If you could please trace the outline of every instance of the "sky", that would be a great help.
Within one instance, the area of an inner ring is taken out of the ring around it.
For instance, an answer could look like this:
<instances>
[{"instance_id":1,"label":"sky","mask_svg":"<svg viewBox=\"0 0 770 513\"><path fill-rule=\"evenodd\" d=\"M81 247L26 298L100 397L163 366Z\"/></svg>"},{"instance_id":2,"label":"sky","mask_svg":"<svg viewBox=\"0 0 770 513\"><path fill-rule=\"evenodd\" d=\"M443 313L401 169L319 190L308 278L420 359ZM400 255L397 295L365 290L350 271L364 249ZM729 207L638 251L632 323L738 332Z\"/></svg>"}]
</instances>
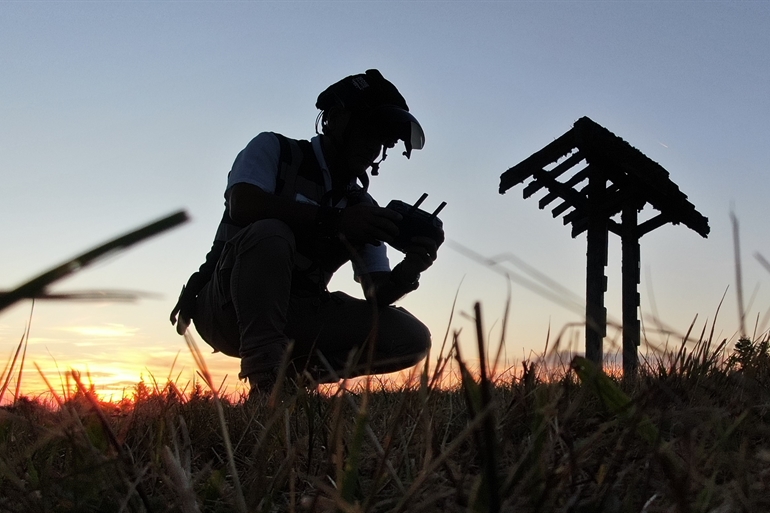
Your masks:
<instances>
[{"instance_id":1,"label":"sky","mask_svg":"<svg viewBox=\"0 0 770 513\"><path fill-rule=\"evenodd\" d=\"M484 327L493 346L500 343L508 298L509 304L503 354L509 364L540 353L561 334L566 347L582 351L581 325L585 286L585 234L572 240L569 228L522 194L522 186L498 195L499 175L571 128L576 119L587 115L659 163L712 226L707 240L682 225L666 225L641 238L641 311L649 343L677 345L695 318L695 333L715 322L715 336L734 341L740 328L731 211L739 221L742 281L749 334L768 330L769 274L754 255L770 256L767 228L770 155L766 152L770 117L770 2L618 1L189 1L0 1L0 269L0 289L8 289L87 248L181 208L190 213L191 222L62 281L52 290L123 289L153 293L133 304L37 302L32 313L23 389L33 394L45 388L30 362L35 362L54 384L69 368L88 373L95 386L117 393L143 380L189 379L194 367L182 338L176 335L167 318L182 285L205 258L221 214L226 176L237 153L260 131L275 131L294 138L313 137L317 94L344 76L376 68L399 88L426 132L426 145L408 160L393 151L369 189L380 204L396 198L411 203L427 191L426 209L448 202L441 215L448 240L418 289L399 303L428 324L436 345L457 330L466 354L472 354L476 339L470 317L476 300L482 303ZM31 304L27 301L0 313L0 359L12 355L29 321ZM620 243L610 235L607 303L610 319L620 320ZM206 354L214 375L235 389L238 360ZM528 265L560 286L548 297L519 282ZM335 276L331 287L360 295L348 266ZM485 257L501 257L495 269L467 256L467 249ZM604 348L609 351L618 334L611 328ZM392 265L400 254L390 251Z\"/></svg>"}]
</instances>

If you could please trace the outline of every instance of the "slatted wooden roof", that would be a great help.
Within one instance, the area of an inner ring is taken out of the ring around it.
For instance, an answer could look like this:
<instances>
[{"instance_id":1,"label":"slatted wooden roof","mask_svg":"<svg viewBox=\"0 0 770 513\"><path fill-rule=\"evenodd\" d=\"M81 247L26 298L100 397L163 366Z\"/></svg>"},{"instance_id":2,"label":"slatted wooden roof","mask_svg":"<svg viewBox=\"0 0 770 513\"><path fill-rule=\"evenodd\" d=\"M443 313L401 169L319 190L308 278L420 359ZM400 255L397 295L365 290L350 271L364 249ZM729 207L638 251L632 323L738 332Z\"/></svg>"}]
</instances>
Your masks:
<instances>
[{"instance_id":1,"label":"slatted wooden roof","mask_svg":"<svg viewBox=\"0 0 770 513\"><path fill-rule=\"evenodd\" d=\"M564 214L563 223L572 225L572 237L576 236L586 230L590 208L597 208L608 218L610 231L620 235L620 225L610 218L619 213L628 202L634 202L640 211L647 203L660 213L638 226L638 237L666 223L683 224L704 237L709 233L708 219L700 213L671 179L665 169L619 137L587 117L578 120L569 131L501 175L499 191L501 195L513 187L531 179L522 193L526 199L544 188L548 192L538 201L541 210L558 200L552 211L554 218ZM609 182L601 205L595 207L588 202L587 187L589 176L598 172Z\"/></svg>"}]
</instances>

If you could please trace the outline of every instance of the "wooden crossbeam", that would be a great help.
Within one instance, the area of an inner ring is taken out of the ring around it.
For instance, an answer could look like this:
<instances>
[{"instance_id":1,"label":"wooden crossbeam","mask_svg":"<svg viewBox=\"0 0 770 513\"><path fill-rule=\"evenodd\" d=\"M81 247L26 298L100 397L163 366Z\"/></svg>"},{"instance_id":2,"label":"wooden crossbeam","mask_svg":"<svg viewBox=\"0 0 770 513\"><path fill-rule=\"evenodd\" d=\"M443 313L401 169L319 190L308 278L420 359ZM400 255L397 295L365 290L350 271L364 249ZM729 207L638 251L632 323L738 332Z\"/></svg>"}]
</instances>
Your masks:
<instances>
[{"instance_id":1,"label":"wooden crossbeam","mask_svg":"<svg viewBox=\"0 0 770 513\"><path fill-rule=\"evenodd\" d=\"M671 221L671 219L666 215L661 213L656 216L646 221L639 225L638 224L637 233L640 238L647 233Z\"/></svg>"},{"instance_id":2,"label":"wooden crossbeam","mask_svg":"<svg viewBox=\"0 0 770 513\"><path fill-rule=\"evenodd\" d=\"M621 189L617 184L613 184L607 188L607 192L604 201L595 207L600 212L608 217L612 217L622 211L624 204L630 202L629 198L629 194L626 189Z\"/></svg>"},{"instance_id":3,"label":"wooden crossbeam","mask_svg":"<svg viewBox=\"0 0 770 513\"><path fill-rule=\"evenodd\" d=\"M569 202L565 200L560 204L555 207L552 211L552 216L555 218L562 214L564 212L571 207L574 207ZM576 191L583 197L587 197L587 185ZM575 210L567 215L573 214L573 212L578 212L576 207ZM569 221L564 221L565 226Z\"/></svg>"},{"instance_id":4,"label":"wooden crossbeam","mask_svg":"<svg viewBox=\"0 0 770 513\"><path fill-rule=\"evenodd\" d=\"M564 183L564 187L574 188L579 183L585 180L590 176L591 170L590 166L587 166L581 170L565 182ZM554 192L550 192L539 201L539 208L543 209L550 203L555 200L559 195Z\"/></svg>"},{"instance_id":5,"label":"wooden crossbeam","mask_svg":"<svg viewBox=\"0 0 770 513\"><path fill-rule=\"evenodd\" d=\"M573 206L571 204L566 201L562 201L562 203L561 203L552 209L552 217L556 218L567 210Z\"/></svg>"},{"instance_id":6,"label":"wooden crossbeam","mask_svg":"<svg viewBox=\"0 0 770 513\"><path fill-rule=\"evenodd\" d=\"M586 204L586 197L576 191L571 187L567 186L550 176L547 171L540 169L534 173L535 179L541 181L544 187L546 187L550 192L554 193L575 208L585 208Z\"/></svg>"},{"instance_id":7,"label":"wooden crossbeam","mask_svg":"<svg viewBox=\"0 0 770 513\"><path fill-rule=\"evenodd\" d=\"M571 233L571 237L575 238L584 232L588 229L588 218L584 217L577 220L571 223L572 227ZM607 219L607 229L611 232L619 236L621 235L621 225L613 220L611 219ZM563 223L566 225L567 223Z\"/></svg>"},{"instance_id":8,"label":"wooden crossbeam","mask_svg":"<svg viewBox=\"0 0 770 513\"><path fill-rule=\"evenodd\" d=\"M544 168L547 165L570 153L575 148L574 137L574 132L570 130L543 148L515 166L507 170L501 177L499 192L503 194L512 187L521 183L528 178L533 175L536 170Z\"/></svg>"},{"instance_id":9,"label":"wooden crossbeam","mask_svg":"<svg viewBox=\"0 0 770 513\"><path fill-rule=\"evenodd\" d=\"M608 219L620 212L625 196L621 190L619 190L617 186L613 184L605 190L601 198L601 203L597 205L593 205L588 209L579 210L577 209L571 212L564 217L564 223L565 225L583 217L587 217L595 213L602 215L608 218Z\"/></svg>"},{"instance_id":10,"label":"wooden crossbeam","mask_svg":"<svg viewBox=\"0 0 770 513\"><path fill-rule=\"evenodd\" d=\"M569 157L551 170L546 171L551 178L555 179L584 159L584 157L579 151L574 153ZM536 180L529 184L524 190L523 195L525 199L528 198L545 186L541 182Z\"/></svg>"}]
</instances>

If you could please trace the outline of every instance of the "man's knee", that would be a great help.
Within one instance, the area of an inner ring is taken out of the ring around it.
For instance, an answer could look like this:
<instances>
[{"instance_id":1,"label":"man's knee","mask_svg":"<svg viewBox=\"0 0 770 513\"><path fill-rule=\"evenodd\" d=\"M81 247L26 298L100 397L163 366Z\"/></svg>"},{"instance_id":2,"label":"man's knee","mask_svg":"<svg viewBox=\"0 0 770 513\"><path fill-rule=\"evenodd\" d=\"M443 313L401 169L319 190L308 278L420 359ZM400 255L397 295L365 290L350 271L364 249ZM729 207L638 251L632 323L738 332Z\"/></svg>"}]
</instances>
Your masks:
<instances>
[{"instance_id":1,"label":"man's knee","mask_svg":"<svg viewBox=\"0 0 770 513\"><path fill-rule=\"evenodd\" d=\"M414 359L415 363L426 356L431 346L431 333L427 326L406 310L400 307L391 307L393 312L390 338L396 342L396 347L391 348L394 352L411 355Z\"/></svg>"},{"instance_id":2,"label":"man's knee","mask_svg":"<svg viewBox=\"0 0 770 513\"><path fill-rule=\"evenodd\" d=\"M429 328L417 318L409 314L412 319L412 323L411 330L412 334L411 336L414 341L414 346L423 356L426 355L431 346L431 334Z\"/></svg>"}]
</instances>

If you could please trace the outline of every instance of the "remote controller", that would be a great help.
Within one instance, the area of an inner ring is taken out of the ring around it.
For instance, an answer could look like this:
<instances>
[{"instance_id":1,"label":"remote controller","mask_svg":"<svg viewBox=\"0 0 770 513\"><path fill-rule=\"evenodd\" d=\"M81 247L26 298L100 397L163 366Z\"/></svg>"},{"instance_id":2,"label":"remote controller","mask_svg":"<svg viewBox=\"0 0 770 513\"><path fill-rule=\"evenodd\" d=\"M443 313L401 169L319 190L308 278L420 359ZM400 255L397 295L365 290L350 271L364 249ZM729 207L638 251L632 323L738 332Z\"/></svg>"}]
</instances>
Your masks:
<instances>
[{"instance_id":1,"label":"remote controller","mask_svg":"<svg viewBox=\"0 0 770 513\"><path fill-rule=\"evenodd\" d=\"M391 245L393 248L405 253L407 248L411 243L412 238L418 236L428 237L434 240L440 245L443 241L443 223L437 216L440 211L446 206L446 202L442 202L432 214L418 208L427 197L428 193L424 193L414 205L410 205L402 201L397 200L393 200L388 204L386 208L393 210L402 215L402 220L396 223L399 229L399 233Z\"/></svg>"}]
</instances>

